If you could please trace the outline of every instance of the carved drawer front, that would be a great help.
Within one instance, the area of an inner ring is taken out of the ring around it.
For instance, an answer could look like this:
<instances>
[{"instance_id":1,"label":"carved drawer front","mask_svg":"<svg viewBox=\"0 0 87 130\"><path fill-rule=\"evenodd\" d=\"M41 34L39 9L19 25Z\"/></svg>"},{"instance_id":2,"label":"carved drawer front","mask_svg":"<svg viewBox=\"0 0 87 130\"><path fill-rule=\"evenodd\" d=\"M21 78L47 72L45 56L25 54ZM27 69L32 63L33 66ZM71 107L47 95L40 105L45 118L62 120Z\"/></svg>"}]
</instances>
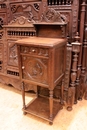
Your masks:
<instances>
[{"instance_id":1,"label":"carved drawer front","mask_svg":"<svg viewBox=\"0 0 87 130\"><path fill-rule=\"evenodd\" d=\"M37 58L29 56L22 56L22 78L25 79L26 79L38 82L45 84L48 84L48 72L47 74L48 68L48 60L46 59Z\"/></svg>"},{"instance_id":2,"label":"carved drawer front","mask_svg":"<svg viewBox=\"0 0 87 130\"><path fill-rule=\"evenodd\" d=\"M29 46L21 46L21 53L35 55L48 57L48 49L46 48L42 48Z\"/></svg>"}]
</instances>

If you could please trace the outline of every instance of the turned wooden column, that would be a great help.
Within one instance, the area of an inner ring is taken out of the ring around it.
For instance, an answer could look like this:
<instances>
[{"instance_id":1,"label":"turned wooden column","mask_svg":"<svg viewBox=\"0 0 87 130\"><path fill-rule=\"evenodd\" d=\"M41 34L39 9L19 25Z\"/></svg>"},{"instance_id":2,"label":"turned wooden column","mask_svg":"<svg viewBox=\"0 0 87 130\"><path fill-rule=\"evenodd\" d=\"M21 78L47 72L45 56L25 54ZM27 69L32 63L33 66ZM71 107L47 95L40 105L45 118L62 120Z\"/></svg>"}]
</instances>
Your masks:
<instances>
[{"instance_id":1,"label":"turned wooden column","mask_svg":"<svg viewBox=\"0 0 87 130\"><path fill-rule=\"evenodd\" d=\"M85 20L85 24L84 35L84 39L83 50L83 54L82 67L82 75L84 79L84 97L87 101L87 2L86 4L86 13L85 17L86 15Z\"/></svg>"},{"instance_id":2,"label":"turned wooden column","mask_svg":"<svg viewBox=\"0 0 87 130\"><path fill-rule=\"evenodd\" d=\"M74 103L76 104L78 99L80 90L79 91L80 87L79 89L80 83L80 79L81 69L78 61L77 68L77 75L76 80L75 93L75 102ZM83 44L79 42L80 38L78 34L77 32L75 39L76 38L77 45L78 43L80 47L79 49L81 50L81 45ZM78 53L79 53L78 56L78 60L80 55L80 50Z\"/></svg>"},{"instance_id":3,"label":"turned wooden column","mask_svg":"<svg viewBox=\"0 0 87 130\"><path fill-rule=\"evenodd\" d=\"M72 110L72 105L73 105L75 100L75 96L76 82L78 67L77 68L78 64L78 59L81 45L81 43L79 43L78 38L79 38L78 35L78 33L75 38L76 39L75 42L72 43L72 58L71 71L71 75L70 79L71 83L70 81L70 86L68 94L68 105L67 109L68 111Z\"/></svg>"},{"instance_id":4,"label":"turned wooden column","mask_svg":"<svg viewBox=\"0 0 87 130\"><path fill-rule=\"evenodd\" d=\"M79 90L78 99L81 100L82 100L83 94L83 89L84 89L81 84L83 84L80 82L83 82L83 76L82 78L81 75L82 71L81 73L82 63L82 50L83 44L84 30L85 16L86 9L85 11L86 5L86 0L83 0L81 6L81 10L80 23L80 43L82 43L80 50L78 63L79 71L79 77L81 77L80 79Z\"/></svg>"}]
</instances>

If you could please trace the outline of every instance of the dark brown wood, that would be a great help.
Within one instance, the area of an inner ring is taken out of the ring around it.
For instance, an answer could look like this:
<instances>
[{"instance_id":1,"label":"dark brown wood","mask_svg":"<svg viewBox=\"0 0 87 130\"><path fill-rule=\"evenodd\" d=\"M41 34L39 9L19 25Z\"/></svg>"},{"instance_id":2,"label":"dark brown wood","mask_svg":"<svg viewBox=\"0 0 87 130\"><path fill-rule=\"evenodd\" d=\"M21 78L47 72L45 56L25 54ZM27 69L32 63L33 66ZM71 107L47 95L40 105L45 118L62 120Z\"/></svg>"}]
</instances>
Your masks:
<instances>
[{"instance_id":1,"label":"dark brown wood","mask_svg":"<svg viewBox=\"0 0 87 130\"><path fill-rule=\"evenodd\" d=\"M85 91L84 94L85 92L84 97L87 101L87 1L86 3L86 7L85 20L85 24L84 37L84 41L83 45L84 43L83 48L83 59L82 57L83 63L83 67L82 65L83 70L83 74L84 78L83 76L84 80L84 83L83 81L85 89L83 90Z\"/></svg>"},{"instance_id":2,"label":"dark brown wood","mask_svg":"<svg viewBox=\"0 0 87 130\"><path fill-rule=\"evenodd\" d=\"M79 89L80 87L79 91L79 95L78 99L81 100L82 100L82 99L84 92L83 93L84 89L84 78L82 73L83 73L83 67L80 66L85 63L81 63L86 61L82 61L82 55L83 55L84 58L85 56L86 55L82 54L83 52L82 47L83 49L83 45L84 33L84 29L85 17L86 9L85 11L86 7L86 2L87 1L83 0L81 4L81 13L80 26L81 26L80 29L80 41L82 44L80 52L79 61L78 60L79 64L79 71L80 69L79 73L80 72L79 76L82 77L80 78L80 82ZM82 68L82 71L81 70ZM80 75L81 75L82 76L80 76Z\"/></svg>"},{"instance_id":3,"label":"dark brown wood","mask_svg":"<svg viewBox=\"0 0 87 130\"><path fill-rule=\"evenodd\" d=\"M76 13L75 13L72 18L72 13L74 10L78 13L78 5L75 1L72 3L71 1L67 1L67 0L63 2L52 1L52 4L48 4L51 2L47 0L30 0L32 1L27 0L21 1L23 0L18 1L16 0L6 1L8 0L3 0L0 2L2 7L1 10L0 15L4 22L2 23L6 26L3 26L4 30L4 32L1 31L1 35L2 37L2 33L4 33L4 37L2 39L2 43L4 43L2 47L2 51L4 47L3 58L1 59L5 62L2 63L2 70L1 70L8 80L9 80L9 76L13 76L14 78L14 79L19 76L19 71L17 57L17 51L16 47L13 42L18 39L25 37L34 36L36 35L36 31L38 36L49 37L68 37L68 39L72 39L72 33L75 34L75 28L77 28L77 22L76 18L78 18ZM33 29L33 24L32 26L32 30L30 26L29 27L29 22L30 22L35 25L36 29L37 30ZM56 26L61 20L61 26ZM42 22L45 22L45 25L42 25ZM6 12L3 14L3 19L2 16L2 12ZM15 88L15 84L10 83L14 86ZM51 12L52 17L49 17L50 15ZM18 88L19 90L20 88L20 83ZM72 23L72 19L73 17L73 22L75 23ZM50 35L46 35L46 31L48 34ZM74 25L74 27L73 27L70 25ZM40 26L38 26L38 22L39 24ZM74 8L75 5L76 8ZM73 10L72 12L70 11ZM66 24L69 23L68 25ZM66 28L67 25L67 30ZM51 25L50 23L51 21ZM73 29L73 33L72 31Z\"/></svg>"},{"instance_id":4,"label":"dark brown wood","mask_svg":"<svg viewBox=\"0 0 87 130\"><path fill-rule=\"evenodd\" d=\"M64 78L64 82L62 79L59 84L55 83L55 88L53 93L52 95L52 90L48 91L48 85L49 84L45 84L45 87L39 87L44 85L40 83L45 81L47 83L48 77L47 72L50 73L49 68L50 67L46 67L48 64L49 54L49 50L45 48L45 49L41 48L38 57L40 60L41 64L44 64L44 68L45 73L43 77L40 78L41 81L38 85L38 90L35 82L32 86L32 80L29 84L28 81L29 79L26 80L26 84L23 79L23 84L25 88L25 91L28 91L33 90L37 95L38 97L38 92L44 96L44 95L49 96L49 92L50 93L50 97L55 97L56 99L60 99L62 105L63 103L67 104L68 110L72 110L73 103L77 103L78 99L82 101L83 95L86 100L87 98L87 57L86 59L87 51L87 0L0 0L0 82L4 83L5 84L11 85L20 90L22 89L21 87L21 83L20 74L21 76L23 71L24 74L24 67L22 71L19 71L22 69L18 66L18 59L17 46L15 43L15 41L20 39L32 37L54 38L58 39L61 38L65 38L67 41L66 58L65 56L62 60L62 50L60 50L56 49L56 54L54 58L50 62L56 69L57 70L57 64L61 63L64 59L64 71L65 75ZM30 52L29 57L34 54L35 58L32 58L31 63L35 64L34 60L38 59L37 58L38 51L38 47L33 47L35 48L30 48ZM79 41L81 43L80 48L80 52L76 53L76 48L73 48L72 42L76 41L76 46ZM25 44L21 50L21 54L27 51L27 47ZM55 59L59 56L57 53L60 51L60 58L56 61L56 65L54 65L54 63ZM77 41L74 39L76 35L76 32L78 32L80 36L80 40L78 35ZM58 75L56 70L55 72L54 76L55 80ZM25 61L28 62L28 59L22 62L25 66ZM26 71L30 69L28 67L26 64ZM40 57L45 60L43 62L40 58ZM61 68L60 66L59 71L60 73ZM44 56L46 56L46 59L44 59ZM39 73L40 71L41 67L40 69L39 67ZM26 55L25 57L27 57L27 53ZM22 61L23 59L24 57L22 57ZM75 62L73 61L76 60Z\"/></svg>"},{"instance_id":5,"label":"dark brown wood","mask_svg":"<svg viewBox=\"0 0 87 130\"><path fill-rule=\"evenodd\" d=\"M16 41L17 45L18 45L19 59L20 77L20 79L22 83L22 87L23 105L23 110L29 113L33 114L33 110L31 113L30 110L28 111L28 109L25 104L25 91L23 83L23 82L27 83L26 82L48 88L49 92L49 114L46 115L49 115L48 118L45 118L51 122L53 122L53 105L55 109L55 107L53 101L53 91L56 85L64 78L65 66L64 58L66 54L65 52L66 48L66 40L64 39L57 39L47 38L35 37L31 37L29 38ZM63 99L63 85L62 83L61 93L62 92L61 96ZM40 117L44 118L41 113ZM39 112L37 111L39 110L34 110L35 114L36 113L35 111ZM39 98L39 97L40 96L36 97ZM59 107L58 110L59 112ZM20 45L20 49L19 47ZM32 104L34 105L34 103ZM34 107L36 106L32 106ZM46 109L45 111L47 111Z\"/></svg>"},{"instance_id":6,"label":"dark brown wood","mask_svg":"<svg viewBox=\"0 0 87 130\"><path fill-rule=\"evenodd\" d=\"M26 109L23 109L23 111L31 114L32 112L32 114L41 118L44 117L42 118L48 121L49 121L49 112L50 114L49 107L49 99L45 97L44 98L42 97L38 97L40 98L36 98L36 100L35 100L29 104L27 105ZM53 110L53 117L52 118L54 119L59 110L63 109L62 108L62 107L59 102L58 102L54 100L53 101L53 105L54 103Z\"/></svg>"},{"instance_id":7,"label":"dark brown wood","mask_svg":"<svg viewBox=\"0 0 87 130\"><path fill-rule=\"evenodd\" d=\"M79 43L78 39L79 39L78 34L76 35L75 40L77 41L72 43L72 66L71 66L71 82L70 82L70 87L71 87L70 91L73 90L74 92L73 93L75 93L75 89L76 89L75 87L76 87L76 83L78 85L78 74L77 73L78 73L77 66L78 65L78 57L79 57L80 49L81 47L80 46L81 46L81 43ZM69 102L69 106L67 108L69 111L72 110L72 105L74 103L74 101L76 102L77 100L75 100L75 94L72 99L72 97L71 95L69 100L70 101L71 98L71 102ZM70 92L70 93L72 93ZM74 100L73 99L74 98ZM77 80L76 79L77 79ZM76 91L77 92L77 91Z\"/></svg>"}]
</instances>

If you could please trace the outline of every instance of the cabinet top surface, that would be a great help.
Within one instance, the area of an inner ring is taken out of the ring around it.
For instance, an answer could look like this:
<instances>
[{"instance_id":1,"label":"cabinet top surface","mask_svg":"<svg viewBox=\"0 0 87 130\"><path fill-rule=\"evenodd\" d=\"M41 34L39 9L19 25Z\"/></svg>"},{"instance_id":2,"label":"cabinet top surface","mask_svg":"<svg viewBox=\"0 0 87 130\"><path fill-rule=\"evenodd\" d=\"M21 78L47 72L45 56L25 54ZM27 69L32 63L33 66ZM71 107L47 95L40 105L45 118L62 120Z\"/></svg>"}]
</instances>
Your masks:
<instances>
[{"instance_id":1,"label":"cabinet top surface","mask_svg":"<svg viewBox=\"0 0 87 130\"><path fill-rule=\"evenodd\" d=\"M19 45L29 45L42 46L53 47L57 45L60 45L60 43L65 43L66 41L66 39L52 38L48 38L34 37L28 37L30 38L26 38L18 40L14 43L17 43Z\"/></svg>"}]
</instances>

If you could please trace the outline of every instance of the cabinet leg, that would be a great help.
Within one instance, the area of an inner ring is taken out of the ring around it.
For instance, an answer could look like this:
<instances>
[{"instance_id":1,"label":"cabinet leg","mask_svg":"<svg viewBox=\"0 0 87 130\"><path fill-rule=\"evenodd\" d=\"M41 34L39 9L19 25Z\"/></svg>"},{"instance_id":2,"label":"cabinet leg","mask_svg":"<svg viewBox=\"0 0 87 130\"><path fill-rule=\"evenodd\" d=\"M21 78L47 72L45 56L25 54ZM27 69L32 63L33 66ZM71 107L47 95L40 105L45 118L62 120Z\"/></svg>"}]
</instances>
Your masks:
<instances>
[{"instance_id":1,"label":"cabinet leg","mask_svg":"<svg viewBox=\"0 0 87 130\"><path fill-rule=\"evenodd\" d=\"M25 102L25 89L23 81L22 84L22 93L23 105L23 109L27 108L26 107Z\"/></svg>"},{"instance_id":2,"label":"cabinet leg","mask_svg":"<svg viewBox=\"0 0 87 130\"><path fill-rule=\"evenodd\" d=\"M27 113L28 112L24 112L23 110L23 115L26 115Z\"/></svg>"},{"instance_id":3,"label":"cabinet leg","mask_svg":"<svg viewBox=\"0 0 87 130\"><path fill-rule=\"evenodd\" d=\"M73 110L72 109L72 106L68 106L67 109L69 111Z\"/></svg>"},{"instance_id":4,"label":"cabinet leg","mask_svg":"<svg viewBox=\"0 0 87 130\"><path fill-rule=\"evenodd\" d=\"M36 95L38 98L39 94L39 86L37 85Z\"/></svg>"},{"instance_id":5,"label":"cabinet leg","mask_svg":"<svg viewBox=\"0 0 87 130\"><path fill-rule=\"evenodd\" d=\"M53 122L49 122L50 125L53 125Z\"/></svg>"},{"instance_id":6,"label":"cabinet leg","mask_svg":"<svg viewBox=\"0 0 87 130\"><path fill-rule=\"evenodd\" d=\"M49 98L50 110L50 121L51 119L50 123L53 119L53 90L50 90L49 93L50 94Z\"/></svg>"}]
</instances>

